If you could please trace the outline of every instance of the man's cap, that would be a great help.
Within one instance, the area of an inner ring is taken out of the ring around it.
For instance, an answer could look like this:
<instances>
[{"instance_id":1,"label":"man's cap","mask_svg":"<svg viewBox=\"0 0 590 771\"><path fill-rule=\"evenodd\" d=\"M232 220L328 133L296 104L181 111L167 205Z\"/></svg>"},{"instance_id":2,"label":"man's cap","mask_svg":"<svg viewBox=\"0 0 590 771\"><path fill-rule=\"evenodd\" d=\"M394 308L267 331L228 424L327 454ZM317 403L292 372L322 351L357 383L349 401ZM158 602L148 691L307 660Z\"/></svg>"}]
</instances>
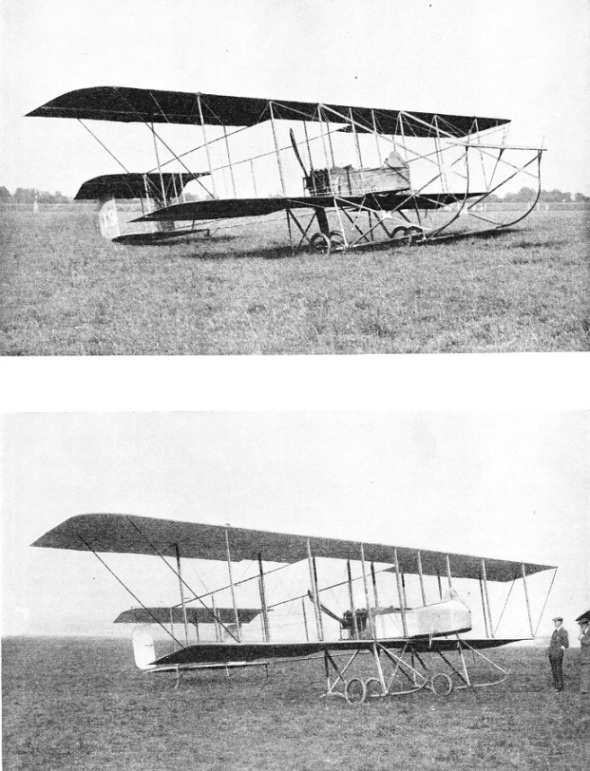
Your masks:
<instances>
[{"instance_id":1,"label":"man's cap","mask_svg":"<svg viewBox=\"0 0 590 771\"><path fill-rule=\"evenodd\" d=\"M577 617L576 620L579 623L590 623L590 610L589 610Z\"/></svg>"},{"instance_id":2,"label":"man's cap","mask_svg":"<svg viewBox=\"0 0 590 771\"><path fill-rule=\"evenodd\" d=\"M563 617L557 616L552 619L554 622L557 621L563 621Z\"/></svg>"}]
</instances>

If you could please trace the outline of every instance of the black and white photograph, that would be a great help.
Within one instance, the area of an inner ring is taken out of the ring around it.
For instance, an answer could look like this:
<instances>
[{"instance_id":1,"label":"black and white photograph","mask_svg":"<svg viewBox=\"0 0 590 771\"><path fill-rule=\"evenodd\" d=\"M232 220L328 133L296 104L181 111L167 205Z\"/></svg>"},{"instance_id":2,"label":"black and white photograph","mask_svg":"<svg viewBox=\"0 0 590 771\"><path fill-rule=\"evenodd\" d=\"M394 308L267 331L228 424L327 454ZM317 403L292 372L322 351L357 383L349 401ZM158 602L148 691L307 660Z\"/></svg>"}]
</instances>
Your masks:
<instances>
[{"instance_id":1,"label":"black and white photograph","mask_svg":"<svg viewBox=\"0 0 590 771\"><path fill-rule=\"evenodd\" d=\"M3 420L3 622L4 768L149 769L325 769L344 763L352 769L586 768L589 720L588 522L590 429L589 412L350 412L18 414Z\"/></svg>"},{"instance_id":2,"label":"black and white photograph","mask_svg":"<svg viewBox=\"0 0 590 771\"><path fill-rule=\"evenodd\" d=\"M590 142L590 3L579 0L3 0L0 9L0 497L2 768L8 771L319 771L343 767L350 771L587 771L590 754Z\"/></svg>"},{"instance_id":3,"label":"black and white photograph","mask_svg":"<svg viewBox=\"0 0 590 771\"><path fill-rule=\"evenodd\" d=\"M587 0L411 0L306 1L106 0L98 2L23 0L3 3L2 174L0 178L3 254L2 353L9 356L465 353L587 351L589 347L587 224L589 204L589 11Z\"/></svg>"}]
</instances>

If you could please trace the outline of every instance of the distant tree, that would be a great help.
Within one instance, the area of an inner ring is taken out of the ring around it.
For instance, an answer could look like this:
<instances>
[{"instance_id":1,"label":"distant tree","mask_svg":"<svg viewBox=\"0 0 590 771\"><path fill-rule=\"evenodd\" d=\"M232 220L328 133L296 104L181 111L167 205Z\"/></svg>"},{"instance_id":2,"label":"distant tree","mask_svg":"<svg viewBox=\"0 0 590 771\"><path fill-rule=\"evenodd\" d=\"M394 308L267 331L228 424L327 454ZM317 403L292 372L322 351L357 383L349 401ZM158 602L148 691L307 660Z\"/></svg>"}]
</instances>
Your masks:
<instances>
[{"instance_id":1,"label":"distant tree","mask_svg":"<svg viewBox=\"0 0 590 771\"><path fill-rule=\"evenodd\" d=\"M540 200L544 202L555 203L567 202L571 202L571 194L568 192L563 192L558 189L553 190L549 191L542 190L541 193Z\"/></svg>"},{"instance_id":2,"label":"distant tree","mask_svg":"<svg viewBox=\"0 0 590 771\"><path fill-rule=\"evenodd\" d=\"M0 202L4 202L4 203L8 202L12 200L12 196L8 190L5 186L0 186Z\"/></svg>"},{"instance_id":3,"label":"distant tree","mask_svg":"<svg viewBox=\"0 0 590 771\"><path fill-rule=\"evenodd\" d=\"M504 201L509 202L529 202L534 200L536 196L536 191L531 188L525 187L519 191L515 193L507 193L504 197Z\"/></svg>"},{"instance_id":4,"label":"distant tree","mask_svg":"<svg viewBox=\"0 0 590 771\"><path fill-rule=\"evenodd\" d=\"M35 189L31 188L22 188L18 187L14 194L14 201L18 203L28 203L32 204L35 199Z\"/></svg>"},{"instance_id":5,"label":"distant tree","mask_svg":"<svg viewBox=\"0 0 590 771\"><path fill-rule=\"evenodd\" d=\"M576 193L574 196L573 200L576 202L586 202L590 201L590 197L585 195L581 193Z\"/></svg>"},{"instance_id":6,"label":"distant tree","mask_svg":"<svg viewBox=\"0 0 590 771\"><path fill-rule=\"evenodd\" d=\"M18 203L31 204L37 199L40 204L63 203L70 203L71 199L64 195L59 191L53 194L47 191L42 191L31 188L17 188L14 195L14 201Z\"/></svg>"},{"instance_id":7,"label":"distant tree","mask_svg":"<svg viewBox=\"0 0 590 771\"><path fill-rule=\"evenodd\" d=\"M56 192L53 197L55 203L71 203L72 199L62 194L61 191L56 191Z\"/></svg>"}]
</instances>

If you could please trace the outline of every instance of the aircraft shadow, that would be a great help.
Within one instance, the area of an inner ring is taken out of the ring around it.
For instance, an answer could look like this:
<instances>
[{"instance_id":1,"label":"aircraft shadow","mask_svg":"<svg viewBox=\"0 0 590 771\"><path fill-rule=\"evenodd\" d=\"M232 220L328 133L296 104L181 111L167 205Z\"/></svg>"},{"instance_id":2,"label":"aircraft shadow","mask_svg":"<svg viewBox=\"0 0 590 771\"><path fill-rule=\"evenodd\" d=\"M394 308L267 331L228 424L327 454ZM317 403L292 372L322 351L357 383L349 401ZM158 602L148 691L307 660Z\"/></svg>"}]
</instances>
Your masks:
<instances>
[{"instance_id":1,"label":"aircraft shadow","mask_svg":"<svg viewBox=\"0 0 590 771\"><path fill-rule=\"evenodd\" d=\"M173 256L178 258L206 261L232 260L250 258L260 258L270 260L277 260L299 256L304 252L298 251L293 251L290 246L280 246L251 248L245 247L226 252L219 252L211 250L206 243L199 244L199 251L184 251ZM215 238L214 244L220 243L222 239ZM195 244L190 245L194 248Z\"/></svg>"},{"instance_id":2,"label":"aircraft shadow","mask_svg":"<svg viewBox=\"0 0 590 771\"><path fill-rule=\"evenodd\" d=\"M150 246L165 247L175 247L172 257L207 262L211 261L232 260L251 258L259 258L267 260L281 260L299 257L303 255L315 255L312 249L294 249L289 245L277 245L258 247L234 245L231 251L218 251L218 246L240 240L240 237L225 235L216 235L209 239L151 243ZM455 243L466 240L473 239L488 241L503 239L506 235L524 232L521 230L507 229L497 231L449 234L439 239L417 244L411 248L432 247L445 243ZM526 240L519 243L506 244L507 248L522 250L538 247L557 247L565 243L567 239L555 239L549 242L535 242ZM410 248L401 244L393 244L389 241L382 241L359 251L381 252L390 249L405 249ZM342 252L334 251L331 256L337 257ZM139 245L137 241L133 245Z\"/></svg>"}]
</instances>

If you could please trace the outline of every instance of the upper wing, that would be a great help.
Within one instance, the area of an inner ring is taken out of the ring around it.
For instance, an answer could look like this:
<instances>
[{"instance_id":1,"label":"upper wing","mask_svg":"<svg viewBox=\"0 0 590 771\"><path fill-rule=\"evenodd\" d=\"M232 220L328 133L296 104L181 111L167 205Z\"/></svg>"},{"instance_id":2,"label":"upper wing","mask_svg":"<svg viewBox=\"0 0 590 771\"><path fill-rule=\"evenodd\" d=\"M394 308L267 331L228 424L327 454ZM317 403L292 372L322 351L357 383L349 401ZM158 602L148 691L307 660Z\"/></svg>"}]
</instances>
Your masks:
<instances>
[{"instance_id":1,"label":"upper wing","mask_svg":"<svg viewBox=\"0 0 590 771\"><path fill-rule=\"evenodd\" d=\"M447 570L447 556L454 577L479 579L481 575L481 557L388 545L364 543L359 542L194 523L115 514L85 514L70 518L35 541L33 546L79 550L171 556L226 561L229 552L233 561L262 559L270 562L293 563L306 559L310 551L315 557L360 560L362 552L367 561L392 564L397 560L401 571L405 573L417 573L419 559L423 575L445 575ZM550 569L552 566L485 558L487 578L492 581L509 581L520 575L522 563L528 574Z\"/></svg>"},{"instance_id":2,"label":"upper wing","mask_svg":"<svg viewBox=\"0 0 590 771\"><path fill-rule=\"evenodd\" d=\"M508 123L507 119L429 113L310 102L272 100L257 98L107 86L75 90L59 96L29 113L29 117L49 117L104 120L108 121L215 125L224 126L251 126L273 118L297 121L325 121L333 123L354 124L357 131L377 131L384 134L422 137L447 136L460 137Z\"/></svg>"}]
</instances>

